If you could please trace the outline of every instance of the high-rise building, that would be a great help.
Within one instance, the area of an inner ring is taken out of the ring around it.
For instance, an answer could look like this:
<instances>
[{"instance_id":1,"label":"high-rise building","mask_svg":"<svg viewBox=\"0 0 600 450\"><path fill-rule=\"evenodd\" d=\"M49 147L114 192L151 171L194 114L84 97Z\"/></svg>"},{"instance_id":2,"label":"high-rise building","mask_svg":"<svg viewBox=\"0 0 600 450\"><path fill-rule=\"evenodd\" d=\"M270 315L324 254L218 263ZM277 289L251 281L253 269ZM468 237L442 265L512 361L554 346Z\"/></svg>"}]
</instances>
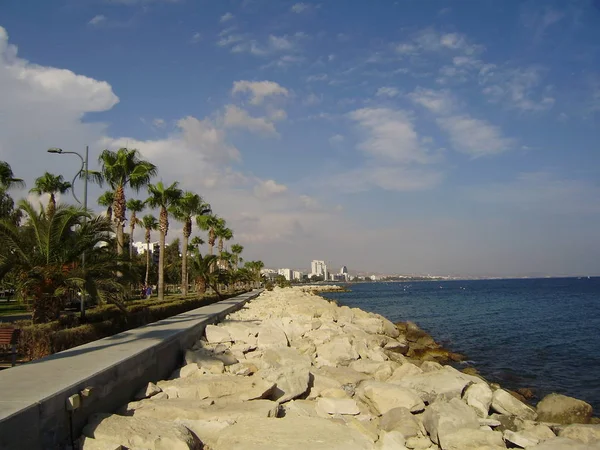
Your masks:
<instances>
[{"instance_id":1,"label":"high-rise building","mask_svg":"<svg viewBox=\"0 0 600 450\"><path fill-rule=\"evenodd\" d=\"M310 275L311 277L315 275L321 277L325 280L329 279L328 278L328 274L327 267L324 261L318 260L313 260L311 263L311 273Z\"/></svg>"},{"instance_id":2,"label":"high-rise building","mask_svg":"<svg viewBox=\"0 0 600 450\"><path fill-rule=\"evenodd\" d=\"M348 274L348 270L346 266L344 264L340 270L340 274Z\"/></svg>"},{"instance_id":3,"label":"high-rise building","mask_svg":"<svg viewBox=\"0 0 600 450\"><path fill-rule=\"evenodd\" d=\"M293 272L291 269L287 268L281 268L283 269L278 269L278 273L279 275L283 275L287 281L291 281L293 278Z\"/></svg>"}]
</instances>

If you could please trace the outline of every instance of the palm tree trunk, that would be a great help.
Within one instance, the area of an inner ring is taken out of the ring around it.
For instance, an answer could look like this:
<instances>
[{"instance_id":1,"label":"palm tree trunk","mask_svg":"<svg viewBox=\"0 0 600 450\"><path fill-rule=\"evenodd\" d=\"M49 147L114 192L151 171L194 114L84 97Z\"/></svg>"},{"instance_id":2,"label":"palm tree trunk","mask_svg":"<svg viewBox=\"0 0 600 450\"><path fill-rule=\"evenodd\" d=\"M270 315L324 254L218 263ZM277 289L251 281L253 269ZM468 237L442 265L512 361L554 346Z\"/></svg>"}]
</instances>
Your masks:
<instances>
[{"instance_id":1,"label":"palm tree trunk","mask_svg":"<svg viewBox=\"0 0 600 450\"><path fill-rule=\"evenodd\" d=\"M56 202L55 197L53 192L51 192L49 201L47 207L46 215L48 219L52 218L55 212L56 208Z\"/></svg>"},{"instance_id":2,"label":"palm tree trunk","mask_svg":"<svg viewBox=\"0 0 600 450\"><path fill-rule=\"evenodd\" d=\"M133 259L133 235L135 226L135 222L133 220L130 225L130 234L129 247L129 251L130 261L134 260Z\"/></svg>"},{"instance_id":3,"label":"palm tree trunk","mask_svg":"<svg viewBox=\"0 0 600 450\"><path fill-rule=\"evenodd\" d=\"M147 243L146 256L146 267L145 280L145 284L146 288L148 286L149 278L150 258L150 251L149 253L150 245L150 241L148 240L145 242Z\"/></svg>"},{"instance_id":4,"label":"palm tree trunk","mask_svg":"<svg viewBox=\"0 0 600 450\"><path fill-rule=\"evenodd\" d=\"M182 282L181 280L182 293L185 297L188 293L188 270L187 266L188 252L187 248L188 246L189 237L185 231L183 235L182 248Z\"/></svg>"},{"instance_id":5,"label":"palm tree trunk","mask_svg":"<svg viewBox=\"0 0 600 450\"><path fill-rule=\"evenodd\" d=\"M165 241L165 233L161 228L160 232L159 243L159 256L158 279L158 300L161 301L164 299L164 263Z\"/></svg>"},{"instance_id":6,"label":"palm tree trunk","mask_svg":"<svg viewBox=\"0 0 600 450\"><path fill-rule=\"evenodd\" d=\"M113 211L114 218L116 226L117 242L117 254L122 256L124 249L124 232L123 228L124 226L126 206L125 199L125 195L123 186L118 186L115 191L115 195Z\"/></svg>"}]
</instances>

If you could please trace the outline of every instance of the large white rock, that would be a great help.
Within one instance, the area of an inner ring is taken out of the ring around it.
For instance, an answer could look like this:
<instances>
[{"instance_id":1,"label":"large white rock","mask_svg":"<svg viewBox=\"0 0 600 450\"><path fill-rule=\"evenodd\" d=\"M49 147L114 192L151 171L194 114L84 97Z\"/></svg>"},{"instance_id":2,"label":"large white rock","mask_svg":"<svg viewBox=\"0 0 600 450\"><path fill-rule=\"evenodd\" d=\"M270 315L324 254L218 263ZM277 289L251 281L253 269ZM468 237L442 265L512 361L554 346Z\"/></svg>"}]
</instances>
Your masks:
<instances>
[{"instance_id":1,"label":"large white rock","mask_svg":"<svg viewBox=\"0 0 600 450\"><path fill-rule=\"evenodd\" d=\"M443 440L442 449L445 450L497 450L506 449L506 445L504 443L502 433L493 431L479 430L467 428L462 428L445 436Z\"/></svg>"},{"instance_id":2,"label":"large white rock","mask_svg":"<svg viewBox=\"0 0 600 450\"><path fill-rule=\"evenodd\" d=\"M589 423L593 410L591 405L581 400L556 393L552 393L544 397L537 405L538 421L565 424L580 423L585 424Z\"/></svg>"},{"instance_id":3,"label":"large white rock","mask_svg":"<svg viewBox=\"0 0 600 450\"><path fill-rule=\"evenodd\" d=\"M134 399L136 400L140 400L152 397L153 396L162 392L162 389L155 384L151 382L149 382L146 387L142 389L135 395Z\"/></svg>"},{"instance_id":4,"label":"large white rock","mask_svg":"<svg viewBox=\"0 0 600 450\"><path fill-rule=\"evenodd\" d=\"M409 362L405 362L396 369L394 371L390 378L386 381L391 382L395 382L399 381L404 378L410 376L419 375L423 373L423 370L414 364Z\"/></svg>"},{"instance_id":5,"label":"large white rock","mask_svg":"<svg viewBox=\"0 0 600 450\"><path fill-rule=\"evenodd\" d=\"M461 429L479 430L479 424L477 415L473 409L457 398L453 398L448 402L437 401L428 407L422 417L424 427L429 434L432 441L445 448L445 438L451 434Z\"/></svg>"},{"instance_id":6,"label":"large white rock","mask_svg":"<svg viewBox=\"0 0 600 450\"><path fill-rule=\"evenodd\" d=\"M85 436L81 436L79 444L81 450L121 450L123 447L119 444L112 443L104 441L93 439Z\"/></svg>"},{"instance_id":7,"label":"large white rock","mask_svg":"<svg viewBox=\"0 0 600 450\"><path fill-rule=\"evenodd\" d=\"M168 421L181 420L203 420L226 421L236 421L242 418L251 417L275 417L279 410L279 405L275 402L268 400L256 400L244 402L228 402L224 403L192 399L177 399L145 401L129 407L128 413L139 418L150 418Z\"/></svg>"},{"instance_id":8,"label":"large white rock","mask_svg":"<svg viewBox=\"0 0 600 450\"><path fill-rule=\"evenodd\" d=\"M397 430L407 439L419 435L421 430L421 427L418 421L412 413L407 408L401 407L396 407L385 412L380 419L380 426L382 430L387 431Z\"/></svg>"},{"instance_id":9,"label":"large white rock","mask_svg":"<svg viewBox=\"0 0 600 450\"><path fill-rule=\"evenodd\" d=\"M257 341L256 337L258 332L258 325L252 324L247 324L246 322L232 321L231 320L222 322L220 327L227 332L233 341L237 343L243 343L251 345L256 345Z\"/></svg>"},{"instance_id":10,"label":"large white rock","mask_svg":"<svg viewBox=\"0 0 600 450\"><path fill-rule=\"evenodd\" d=\"M197 364L197 367L205 369L210 372L214 374L220 374L224 372L225 365L223 361L207 351L203 349L199 349L197 350L187 350L185 353L185 359L186 365L193 364Z\"/></svg>"},{"instance_id":11,"label":"large white rock","mask_svg":"<svg viewBox=\"0 0 600 450\"><path fill-rule=\"evenodd\" d=\"M359 358L359 356L353 347L350 341L347 337L338 337L317 347L317 363L322 366L346 366L351 362Z\"/></svg>"},{"instance_id":12,"label":"large white rock","mask_svg":"<svg viewBox=\"0 0 600 450\"><path fill-rule=\"evenodd\" d=\"M204 445L204 448L211 448L216 442L223 429L235 423L235 421L202 420L187 420L177 420L173 422L182 425L190 430L201 440Z\"/></svg>"},{"instance_id":13,"label":"large white rock","mask_svg":"<svg viewBox=\"0 0 600 450\"><path fill-rule=\"evenodd\" d=\"M408 450L405 445L406 441L405 437L398 431L383 431L380 435L377 443L376 450Z\"/></svg>"},{"instance_id":14,"label":"large white rock","mask_svg":"<svg viewBox=\"0 0 600 450\"><path fill-rule=\"evenodd\" d=\"M291 366L266 369L259 370L256 375L266 380L275 384L274 388L268 397L281 403L294 399L306 393L309 387L310 376L309 367L301 365L289 365Z\"/></svg>"},{"instance_id":15,"label":"large white rock","mask_svg":"<svg viewBox=\"0 0 600 450\"><path fill-rule=\"evenodd\" d=\"M382 415L393 408L402 407L407 408L409 411L414 412L422 411L425 407L425 405L417 393L413 390L392 384L383 382L373 381L368 380L361 383L358 387L356 392L362 400L370 404Z\"/></svg>"},{"instance_id":16,"label":"large white rock","mask_svg":"<svg viewBox=\"0 0 600 450\"><path fill-rule=\"evenodd\" d=\"M600 444L586 444L570 439L563 437L556 437L555 439L550 439L535 446L530 447L526 450L600 450Z\"/></svg>"},{"instance_id":17,"label":"large white rock","mask_svg":"<svg viewBox=\"0 0 600 450\"><path fill-rule=\"evenodd\" d=\"M493 393L490 387L485 383L479 383L468 386L464 393L463 398L464 401L475 410L480 417L485 418L488 416L492 400Z\"/></svg>"},{"instance_id":18,"label":"large white rock","mask_svg":"<svg viewBox=\"0 0 600 450\"><path fill-rule=\"evenodd\" d=\"M526 420L535 420L537 415L535 409L520 401L503 389L498 389L493 392L492 403L491 405L494 410L502 414L513 415Z\"/></svg>"},{"instance_id":19,"label":"large white rock","mask_svg":"<svg viewBox=\"0 0 600 450\"><path fill-rule=\"evenodd\" d=\"M323 411L329 414L358 415L360 411L358 406L355 400L348 398L329 398L323 397L318 399L317 403L317 407Z\"/></svg>"},{"instance_id":20,"label":"large white rock","mask_svg":"<svg viewBox=\"0 0 600 450\"><path fill-rule=\"evenodd\" d=\"M103 414L93 415L83 430L83 434L98 441L123 445L127 447L142 448L152 450L199 450L202 444L195 435L182 425L152 419Z\"/></svg>"},{"instance_id":21,"label":"large white rock","mask_svg":"<svg viewBox=\"0 0 600 450\"><path fill-rule=\"evenodd\" d=\"M207 325L205 329L205 336L208 343L213 344L232 342L233 340L226 328L221 326L213 325Z\"/></svg>"},{"instance_id":22,"label":"large white rock","mask_svg":"<svg viewBox=\"0 0 600 450\"><path fill-rule=\"evenodd\" d=\"M577 424L573 424L564 428L559 431L559 436L575 440L587 444L592 444L596 442L600 442L600 425L591 425Z\"/></svg>"},{"instance_id":23,"label":"large white rock","mask_svg":"<svg viewBox=\"0 0 600 450\"><path fill-rule=\"evenodd\" d=\"M361 329L370 334L383 334L384 330L383 320L379 318L373 317L369 317L367 318L362 318L356 319L352 322Z\"/></svg>"},{"instance_id":24,"label":"large white rock","mask_svg":"<svg viewBox=\"0 0 600 450\"><path fill-rule=\"evenodd\" d=\"M270 450L274 449L299 450L371 450L373 447L371 442L359 432L347 426L325 419L310 417L297 417L292 416L278 419L250 419L240 420L234 425L223 430L213 450Z\"/></svg>"},{"instance_id":25,"label":"large white rock","mask_svg":"<svg viewBox=\"0 0 600 450\"><path fill-rule=\"evenodd\" d=\"M169 394L169 398L178 398L201 399L226 397L243 401L268 397L275 386L275 382L271 382L259 377L239 377L227 374L222 375L207 375L200 377L190 377L158 382L158 385L161 389Z\"/></svg>"},{"instance_id":26,"label":"large white rock","mask_svg":"<svg viewBox=\"0 0 600 450\"><path fill-rule=\"evenodd\" d=\"M262 356L261 361L263 365L263 368L274 368L296 366L311 368L311 360L309 356L301 353L298 349L290 347L274 347L265 349Z\"/></svg>"},{"instance_id":27,"label":"large white rock","mask_svg":"<svg viewBox=\"0 0 600 450\"><path fill-rule=\"evenodd\" d=\"M537 445L541 441L536 438L531 436L527 436L526 434L520 432L516 432L511 430L505 430L503 433L504 440L518 446L518 447L525 448Z\"/></svg>"},{"instance_id":28,"label":"large white rock","mask_svg":"<svg viewBox=\"0 0 600 450\"><path fill-rule=\"evenodd\" d=\"M264 349L272 347L288 347L288 340L286 335L284 331L274 325L266 325L260 327L258 333L257 346Z\"/></svg>"}]
</instances>

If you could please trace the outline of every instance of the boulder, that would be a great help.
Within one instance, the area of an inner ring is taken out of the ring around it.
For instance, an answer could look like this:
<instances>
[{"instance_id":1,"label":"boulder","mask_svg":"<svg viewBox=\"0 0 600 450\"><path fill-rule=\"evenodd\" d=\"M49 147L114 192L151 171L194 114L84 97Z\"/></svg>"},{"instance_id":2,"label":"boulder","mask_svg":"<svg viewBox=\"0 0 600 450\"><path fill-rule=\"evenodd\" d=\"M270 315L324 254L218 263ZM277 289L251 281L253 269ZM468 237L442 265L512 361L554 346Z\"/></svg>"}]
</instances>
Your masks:
<instances>
[{"instance_id":1,"label":"boulder","mask_svg":"<svg viewBox=\"0 0 600 450\"><path fill-rule=\"evenodd\" d=\"M544 397L537 405L538 421L565 424L575 423L588 424L592 415L592 406L584 401L563 395L553 393Z\"/></svg>"},{"instance_id":2,"label":"boulder","mask_svg":"<svg viewBox=\"0 0 600 450\"><path fill-rule=\"evenodd\" d=\"M275 448L290 450L369 450L373 447L372 442L357 431L344 425L326 419L310 417L296 417L292 416L278 419L264 419L260 418L242 419L235 424L223 430L214 446L214 450L271 450Z\"/></svg>"},{"instance_id":3,"label":"boulder","mask_svg":"<svg viewBox=\"0 0 600 450\"><path fill-rule=\"evenodd\" d=\"M283 405L282 405L285 417L293 416L306 417L320 417L316 410L316 402L308 400L293 400Z\"/></svg>"},{"instance_id":4,"label":"boulder","mask_svg":"<svg viewBox=\"0 0 600 450\"><path fill-rule=\"evenodd\" d=\"M493 392L492 402L491 406L493 409L501 414L509 415L513 415L526 420L535 420L537 415L535 409L518 400L508 392L502 389L498 389Z\"/></svg>"},{"instance_id":5,"label":"boulder","mask_svg":"<svg viewBox=\"0 0 600 450\"><path fill-rule=\"evenodd\" d=\"M527 438L536 439L540 442L557 437L548 425L534 423L534 425L524 425L523 429L519 432Z\"/></svg>"},{"instance_id":6,"label":"boulder","mask_svg":"<svg viewBox=\"0 0 600 450\"><path fill-rule=\"evenodd\" d=\"M130 407L128 413L139 418L150 418L168 421L181 420L203 420L236 421L242 418L251 417L274 417L278 414L279 406L276 402L268 400L256 400L245 402L227 402L223 403L210 401L199 401L195 399L177 399L160 400L141 402L134 409Z\"/></svg>"},{"instance_id":7,"label":"boulder","mask_svg":"<svg viewBox=\"0 0 600 450\"><path fill-rule=\"evenodd\" d=\"M210 372L214 374L223 374L225 365L223 361L217 358L212 354L206 350L202 349L197 350L187 350L185 353L185 359L186 365L193 364L197 364L197 367L205 369Z\"/></svg>"},{"instance_id":8,"label":"boulder","mask_svg":"<svg viewBox=\"0 0 600 450\"><path fill-rule=\"evenodd\" d=\"M348 415L356 415L360 413L358 406L355 400L348 398L338 398L320 397L317 402L317 407L322 411L333 415L337 414Z\"/></svg>"},{"instance_id":9,"label":"boulder","mask_svg":"<svg viewBox=\"0 0 600 450\"><path fill-rule=\"evenodd\" d=\"M97 414L92 416L83 430L83 434L98 441L125 446L126 447L143 448L151 450L201 450L202 444L198 438L184 426L159 420L104 414Z\"/></svg>"},{"instance_id":10,"label":"boulder","mask_svg":"<svg viewBox=\"0 0 600 450\"><path fill-rule=\"evenodd\" d=\"M490 387L485 383L479 383L468 386L464 392L463 399L468 405L475 409L479 417L486 418L488 415L492 400L493 393Z\"/></svg>"},{"instance_id":11,"label":"boulder","mask_svg":"<svg viewBox=\"0 0 600 450\"><path fill-rule=\"evenodd\" d=\"M493 431L476 429L462 428L445 436L443 440L442 449L445 450L497 450L506 449L506 446L503 440L502 433Z\"/></svg>"},{"instance_id":12,"label":"boulder","mask_svg":"<svg viewBox=\"0 0 600 450\"><path fill-rule=\"evenodd\" d=\"M317 347L317 363L321 366L346 366L351 362L358 359L359 355L353 347L350 341L347 337L338 337Z\"/></svg>"},{"instance_id":13,"label":"boulder","mask_svg":"<svg viewBox=\"0 0 600 450\"><path fill-rule=\"evenodd\" d=\"M189 363L191 364L187 364L179 369L179 377L181 378L185 378L199 374L200 370L200 368L197 363Z\"/></svg>"},{"instance_id":14,"label":"boulder","mask_svg":"<svg viewBox=\"0 0 600 450\"><path fill-rule=\"evenodd\" d=\"M410 411L409 409L402 407L395 407L382 414L380 421L380 426L382 430L387 431L397 430L407 439L414 436L419 436L421 427L419 423Z\"/></svg>"},{"instance_id":15,"label":"boulder","mask_svg":"<svg viewBox=\"0 0 600 450\"><path fill-rule=\"evenodd\" d=\"M414 390L389 383L368 380L361 383L357 389L357 394L361 399L374 407L379 414L383 414L394 408L400 407L404 407L413 412L423 411L425 405L419 396Z\"/></svg>"},{"instance_id":16,"label":"boulder","mask_svg":"<svg viewBox=\"0 0 600 450\"><path fill-rule=\"evenodd\" d=\"M153 396L162 392L162 389L155 384L151 382L149 382L146 387L142 389L135 395L134 399L136 400L140 400L152 397Z\"/></svg>"},{"instance_id":17,"label":"boulder","mask_svg":"<svg viewBox=\"0 0 600 450\"><path fill-rule=\"evenodd\" d=\"M420 375L405 376L397 380L394 373L387 382L415 390L425 402L432 403L441 394L445 399L460 398L465 387L471 383L484 383L481 379L462 373L455 369L449 366L445 366L440 370L419 374ZM402 369L402 365L398 370Z\"/></svg>"},{"instance_id":18,"label":"boulder","mask_svg":"<svg viewBox=\"0 0 600 450\"><path fill-rule=\"evenodd\" d=\"M258 331L258 326L253 325L255 324L249 325L245 322L233 321L225 321L221 323L221 328L226 331L227 331L232 340L237 343L242 343L255 346L258 343L256 338Z\"/></svg>"},{"instance_id":19,"label":"boulder","mask_svg":"<svg viewBox=\"0 0 600 450\"><path fill-rule=\"evenodd\" d=\"M257 346L264 349L274 347L288 347L288 340L285 332L281 329L273 325L267 325L265 326L261 326L259 329L257 341Z\"/></svg>"},{"instance_id":20,"label":"boulder","mask_svg":"<svg viewBox=\"0 0 600 450\"><path fill-rule=\"evenodd\" d=\"M236 422L232 421L203 420L182 420L177 420L173 422L184 426L194 433L202 442L204 446L203 449L212 448L218 439L219 436L223 429L224 429Z\"/></svg>"},{"instance_id":21,"label":"boulder","mask_svg":"<svg viewBox=\"0 0 600 450\"><path fill-rule=\"evenodd\" d=\"M380 435L377 443L376 450L408 450L405 444L406 440L404 436L398 431L388 431L390 432L383 431Z\"/></svg>"},{"instance_id":22,"label":"boulder","mask_svg":"<svg viewBox=\"0 0 600 450\"><path fill-rule=\"evenodd\" d=\"M341 385L356 385L362 381L369 379L369 376L363 373L358 372L348 367L342 367L325 366L318 368L312 368L311 371L314 377L321 376L329 378L334 380Z\"/></svg>"},{"instance_id":23,"label":"boulder","mask_svg":"<svg viewBox=\"0 0 600 450\"><path fill-rule=\"evenodd\" d=\"M421 365L420 367L423 372L431 372L443 369L443 367L440 363L433 361L424 361Z\"/></svg>"},{"instance_id":24,"label":"boulder","mask_svg":"<svg viewBox=\"0 0 600 450\"><path fill-rule=\"evenodd\" d=\"M157 382L159 387L169 394L169 398L180 398L201 399L226 397L243 401L268 397L275 386L275 382L271 382L259 377L239 377L227 374L222 375L207 375L202 377L182 378L174 380Z\"/></svg>"},{"instance_id":25,"label":"boulder","mask_svg":"<svg viewBox=\"0 0 600 450\"><path fill-rule=\"evenodd\" d=\"M591 444L596 442L600 442L600 425L573 424L566 427L559 431L559 436L581 442L587 444Z\"/></svg>"},{"instance_id":26,"label":"boulder","mask_svg":"<svg viewBox=\"0 0 600 450\"><path fill-rule=\"evenodd\" d=\"M448 402L435 402L426 409L422 417L424 427L429 434L432 441L438 444L443 448L447 448L445 438L461 429L479 430L479 424L477 416L474 410L457 398L453 398Z\"/></svg>"},{"instance_id":27,"label":"boulder","mask_svg":"<svg viewBox=\"0 0 600 450\"><path fill-rule=\"evenodd\" d=\"M397 338L400 336L400 332L396 326L390 321L384 317L381 317L381 318L383 325L383 333L387 336L393 338Z\"/></svg>"},{"instance_id":28,"label":"boulder","mask_svg":"<svg viewBox=\"0 0 600 450\"><path fill-rule=\"evenodd\" d=\"M504 440L519 447L524 448L531 447L536 445L541 441L533 436L529 436L521 432L517 432L509 430L505 430L503 434Z\"/></svg>"},{"instance_id":29,"label":"boulder","mask_svg":"<svg viewBox=\"0 0 600 450\"><path fill-rule=\"evenodd\" d=\"M414 437L407 438L405 446L410 449L418 450L437 449L437 446L433 447L432 441L427 437L420 436Z\"/></svg>"},{"instance_id":30,"label":"boulder","mask_svg":"<svg viewBox=\"0 0 600 450\"><path fill-rule=\"evenodd\" d=\"M535 446L530 447L526 450L600 450L600 445L596 444L589 445L570 439L563 437L555 437L557 438L550 439Z\"/></svg>"},{"instance_id":31,"label":"boulder","mask_svg":"<svg viewBox=\"0 0 600 450\"><path fill-rule=\"evenodd\" d=\"M226 328L221 326L211 325L207 325L205 329L205 336L208 343L213 344L217 344L221 343L232 342L233 340Z\"/></svg>"},{"instance_id":32,"label":"boulder","mask_svg":"<svg viewBox=\"0 0 600 450\"><path fill-rule=\"evenodd\" d=\"M310 373L308 367L300 365L289 365L291 366L266 369L259 370L256 375L266 380L275 384L275 386L268 397L281 403L294 399L306 393L309 387Z\"/></svg>"},{"instance_id":33,"label":"boulder","mask_svg":"<svg viewBox=\"0 0 600 450\"><path fill-rule=\"evenodd\" d=\"M388 382L395 382L400 380L405 377L409 376L418 375L424 373L422 369L415 365L409 362L404 362L401 366L394 370L393 374L391 376L388 380Z\"/></svg>"},{"instance_id":34,"label":"boulder","mask_svg":"<svg viewBox=\"0 0 600 450\"><path fill-rule=\"evenodd\" d=\"M79 449L84 450L121 450L124 448L119 444L117 444L104 441L101 441L84 436L81 436L79 440Z\"/></svg>"},{"instance_id":35,"label":"boulder","mask_svg":"<svg viewBox=\"0 0 600 450\"><path fill-rule=\"evenodd\" d=\"M258 367L253 362L247 361L243 361L236 364L231 365L226 368L227 372L228 372L234 375L243 376L248 376L253 374L258 371Z\"/></svg>"},{"instance_id":36,"label":"boulder","mask_svg":"<svg viewBox=\"0 0 600 450\"><path fill-rule=\"evenodd\" d=\"M309 368L311 367L311 360L309 356L301 353L298 349L290 347L274 347L265 349L261 361L263 363L263 367L268 368L274 368L294 366L299 366Z\"/></svg>"}]
</instances>

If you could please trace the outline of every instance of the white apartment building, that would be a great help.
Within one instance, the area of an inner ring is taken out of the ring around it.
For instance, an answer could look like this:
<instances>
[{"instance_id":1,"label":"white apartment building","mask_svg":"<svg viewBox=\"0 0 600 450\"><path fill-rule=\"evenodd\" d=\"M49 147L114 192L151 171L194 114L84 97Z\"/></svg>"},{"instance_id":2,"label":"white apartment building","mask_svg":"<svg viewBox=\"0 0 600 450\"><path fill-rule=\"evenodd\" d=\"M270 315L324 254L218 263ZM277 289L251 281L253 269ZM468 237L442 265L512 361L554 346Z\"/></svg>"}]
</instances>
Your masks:
<instances>
[{"instance_id":1,"label":"white apartment building","mask_svg":"<svg viewBox=\"0 0 600 450\"><path fill-rule=\"evenodd\" d=\"M301 281L303 276L303 273L300 271L293 271L292 274L293 280Z\"/></svg>"},{"instance_id":2,"label":"white apartment building","mask_svg":"<svg viewBox=\"0 0 600 450\"><path fill-rule=\"evenodd\" d=\"M146 242L138 241L133 243L133 246L137 253L141 255L146 253L147 246ZM151 242L149 247L150 249L151 254L153 251L154 245L159 246L159 242L155 242Z\"/></svg>"},{"instance_id":3,"label":"white apartment building","mask_svg":"<svg viewBox=\"0 0 600 450\"><path fill-rule=\"evenodd\" d=\"M287 281L292 281L293 277L293 272L291 269L287 268L281 268L283 269L278 269L278 273L279 275L283 275Z\"/></svg>"},{"instance_id":4,"label":"white apartment building","mask_svg":"<svg viewBox=\"0 0 600 450\"><path fill-rule=\"evenodd\" d=\"M322 276L326 281L328 278L328 274L327 267L324 261L318 260L313 260L311 263L311 272L310 276L316 275L317 276Z\"/></svg>"}]
</instances>

